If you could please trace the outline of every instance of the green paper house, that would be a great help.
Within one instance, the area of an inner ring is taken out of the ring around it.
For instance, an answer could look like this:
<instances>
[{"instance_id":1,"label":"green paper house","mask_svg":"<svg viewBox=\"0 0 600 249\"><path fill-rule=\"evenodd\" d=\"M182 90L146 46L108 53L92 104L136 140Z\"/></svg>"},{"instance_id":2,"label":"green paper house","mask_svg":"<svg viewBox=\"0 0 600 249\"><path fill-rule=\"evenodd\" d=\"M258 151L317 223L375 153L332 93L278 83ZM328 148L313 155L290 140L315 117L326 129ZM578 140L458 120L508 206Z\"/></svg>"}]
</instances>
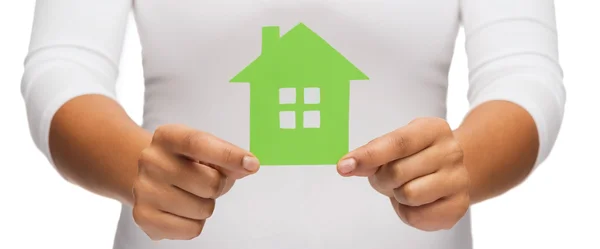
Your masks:
<instances>
[{"instance_id":1,"label":"green paper house","mask_svg":"<svg viewBox=\"0 0 600 249\"><path fill-rule=\"evenodd\" d=\"M351 80L367 80L369 78L319 36L302 23L300 23L280 38L279 27L263 27L262 32L262 50L260 56L234 77L230 82L239 83L250 83L250 151L258 157L262 165L316 165L335 164L349 149L349 100Z\"/></svg>"}]
</instances>

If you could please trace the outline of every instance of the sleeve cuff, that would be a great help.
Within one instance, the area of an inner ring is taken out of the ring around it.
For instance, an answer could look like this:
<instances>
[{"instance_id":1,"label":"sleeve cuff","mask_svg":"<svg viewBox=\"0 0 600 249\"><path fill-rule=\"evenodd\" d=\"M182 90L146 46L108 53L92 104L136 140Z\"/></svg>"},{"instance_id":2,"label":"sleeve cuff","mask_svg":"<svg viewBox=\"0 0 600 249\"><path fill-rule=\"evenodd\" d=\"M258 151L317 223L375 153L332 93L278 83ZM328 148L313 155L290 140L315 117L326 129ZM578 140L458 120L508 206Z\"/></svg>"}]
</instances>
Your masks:
<instances>
[{"instance_id":1,"label":"sleeve cuff","mask_svg":"<svg viewBox=\"0 0 600 249\"><path fill-rule=\"evenodd\" d=\"M553 147L559 132L564 114L565 90L563 85L559 80L548 77L541 77L537 74L521 73L523 74L515 74L497 79L475 94L470 94L469 99L471 105L470 110L485 102L496 100L508 101L516 104L522 107L532 116L537 128L539 140L539 147L538 152L534 166L534 170L543 162L547 159Z\"/></svg>"},{"instance_id":2,"label":"sleeve cuff","mask_svg":"<svg viewBox=\"0 0 600 249\"><path fill-rule=\"evenodd\" d=\"M49 133L52 120L57 111L68 101L79 96L93 94L102 95L117 101L113 85L115 83L107 77L99 73L94 72L76 63L64 61L55 61L49 67L42 71L39 66L24 74L22 93L25 100L31 135L36 146L47 158L50 163L55 166L49 147ZM34 69L42 72L34 73Z\"/></svg>"}]
</instances>

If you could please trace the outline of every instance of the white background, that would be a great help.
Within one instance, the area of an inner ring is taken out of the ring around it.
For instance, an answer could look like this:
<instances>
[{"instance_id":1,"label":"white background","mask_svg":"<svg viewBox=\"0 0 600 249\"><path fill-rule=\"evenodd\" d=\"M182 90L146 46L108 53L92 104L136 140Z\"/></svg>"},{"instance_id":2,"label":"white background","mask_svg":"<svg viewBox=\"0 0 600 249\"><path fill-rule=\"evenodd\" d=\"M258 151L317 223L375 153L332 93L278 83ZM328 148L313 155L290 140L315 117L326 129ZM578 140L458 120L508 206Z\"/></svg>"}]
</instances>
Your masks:
<instances>
[{"instance_id":1,"label":"white background","mask_svg":"<svg viewBox=\"0 0 600 249\"><path fill-rule=\"evenodd\" d=\"M556 145L548 160L523 184L503 196L473 207L473 229L474 241L476 249L537 248L600 248L600 146L600 1L556 0L561 60L564 71L567 94L567 105L564 123ZM120 205L116 202L93 195L64 181L35 147L29 135L24 105L20 93L20 80L29 39L35 1L31 0L0 1L0 234L0 248L16 248L111 249ZM125 42L118 88L119 98L130 115L139 123L142 117L143 85L140 50L135 26L132 22ZM468 108L466 101L467 70L461 32L450 76L449 113L448 119L455 128Z\"/></svg>"}]
</instances>

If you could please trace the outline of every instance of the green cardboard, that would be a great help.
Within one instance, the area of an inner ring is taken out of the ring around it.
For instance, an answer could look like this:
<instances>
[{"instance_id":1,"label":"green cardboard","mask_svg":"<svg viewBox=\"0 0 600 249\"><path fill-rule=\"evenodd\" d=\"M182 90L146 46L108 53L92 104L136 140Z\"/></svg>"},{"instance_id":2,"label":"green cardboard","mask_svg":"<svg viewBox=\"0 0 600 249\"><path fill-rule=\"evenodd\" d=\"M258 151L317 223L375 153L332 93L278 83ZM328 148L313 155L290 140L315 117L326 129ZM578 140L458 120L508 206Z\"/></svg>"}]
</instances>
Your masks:
<instances>
[{"instance_id":1,"label":"green cardboard","mask_svg":"<svg viewBox=\"0 0 600 249\"><path fill-rule=\"evenodd\" d=\"M301 22L280 38L279 27L274 26L262 27L262 50L260 55L229 82L236 83L250 83L250 151L257 156L263 166L308 165L335 165L340 158L349 151L349 101L351 80L366 80L370 79L323 39ZM289 121L284 126L285 120ZM290 124L289 119L293 120Z\"/></svg>"}]
</instances>

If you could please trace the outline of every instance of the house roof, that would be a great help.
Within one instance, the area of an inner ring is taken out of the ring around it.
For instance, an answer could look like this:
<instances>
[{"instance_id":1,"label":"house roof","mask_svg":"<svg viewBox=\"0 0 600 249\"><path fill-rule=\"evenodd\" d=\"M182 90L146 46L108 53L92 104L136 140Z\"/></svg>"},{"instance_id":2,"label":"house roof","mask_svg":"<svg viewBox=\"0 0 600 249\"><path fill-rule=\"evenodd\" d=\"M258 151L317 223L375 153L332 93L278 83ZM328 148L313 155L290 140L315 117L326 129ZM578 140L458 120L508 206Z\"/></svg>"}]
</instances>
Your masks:
<instances>
[{"instance_id":1,"label":"house roof","mask_svg":"<svg viewBox=\"0 0 600 249\"><path fill-rule=\"evenodd\" d=\"M288 84L300 84L310 81L318 81L322 83L338 81L361 80L366 80L369 78L323 39L304 24L300 23L280 38L279 35L279 27L267 27L263 28L263 43L261 55L257 58L231 80L231 82L280 82L284 81Z\"/></svg>"}]
</instances>

